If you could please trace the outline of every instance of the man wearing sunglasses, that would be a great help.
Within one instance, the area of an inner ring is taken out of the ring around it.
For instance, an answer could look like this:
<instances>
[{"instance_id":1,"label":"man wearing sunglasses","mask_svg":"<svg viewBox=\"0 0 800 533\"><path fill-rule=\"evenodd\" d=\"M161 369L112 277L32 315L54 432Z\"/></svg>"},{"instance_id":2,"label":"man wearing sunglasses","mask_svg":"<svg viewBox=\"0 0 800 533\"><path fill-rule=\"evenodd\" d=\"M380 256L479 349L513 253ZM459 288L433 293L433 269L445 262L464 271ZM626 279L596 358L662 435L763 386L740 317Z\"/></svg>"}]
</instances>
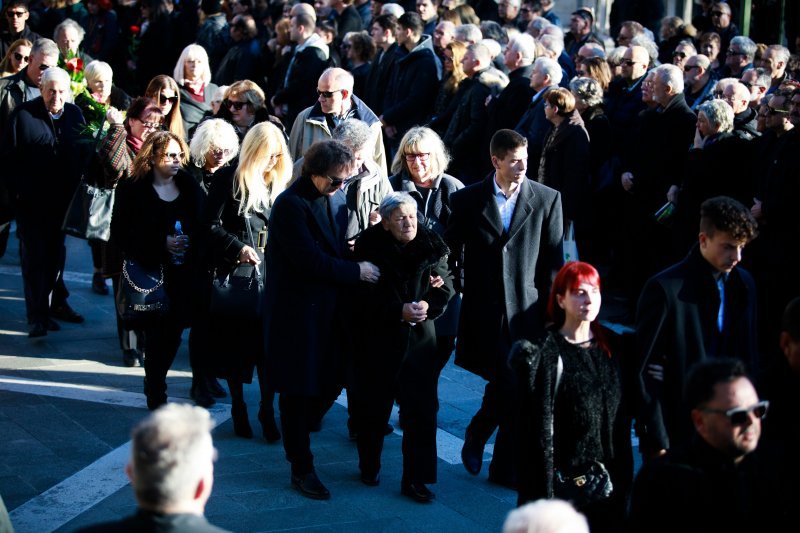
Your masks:
<instances>
[{"instance_id":1,"label":"man wearing sunglasses","mask_svg":"<svg viewBox=\"0 0 800 533\"><path fill-rule=\"evenodd\" d=\"M709 100L713 97L713 91L716 83L712 76L710 69L711 62L708 57L702 54L698 54L687 58L683 68L684 74L685 94L686 102L692 111L696 112L700 105Z\"/></svg>"},{"instance_id":2,"label":"man wearing sunglasses","mask_svg":"<svg viewBox=\"0 0 800 533\"><path fill-rule=\"evenodd\" d=\"M725 57L725 54L733 38L741 34L739 29L732 21L732 11L730 5L726 2L715 2L712 6L710 12L711 31L716 32L720 37L720 58Z\"/></svg>"},{"instance_id":3,"label":"man wearing sunglasses","mask_svg":"<svg viewBox=\"0 0 800 533\"><path fill-rule=\"evenodd\" d=\"M720 52L720 57L724 57L724 66L721 70L720 78L729 77L741 78L743 72L753 67L753 62L757 46L753 40L744 36L737 36L732 39L728 48L724 56Z\"/></svg>"},{"instance_id":4,"label":"man wearing sunglasses","mask_svg":"<svg viewBox=\"0 0 800 533\"><path fill-rule=\"evenodd\" d=\"M766 477L765 462L756 452L761 434L762 420L768 411L769 403L760 399L740 360L714 359L696 365L690 372L685 397L694 430L692 440L684 447L671 450L665 458L644 465L634 484L630 512L630 532L644 532L777 531L766 525L776 516L768 510L777 502L770 493L773 489L763 482Z\"/></svg>"},{"instance_id":5,"label":"man wearing sunglasses","mask_svg":"<svg viewBox=\"0 0 800 533\"><path fill-rule=\"evenodd\" d=\"M34 43L42 37L31 30L27 23L29 16L28 2L25 0L12 0L9 2L5 3L4 15L6 23L0 33L0 57L4 57L13 42L19 39L26 39Z\"/></svg>"},{"instance_id":6,"label":"man wearing sunglasses","mask_svg":"<svg viewBox=\"0 0 800 533\"><path fill-rule=\"evenodd\" d=\"M28 65L17 74L0 80L0 128L4 127L12 110L21 103L34 99L40 95L39 86L42 74L48 68L58 64L59 51L55 42L49 39L40 38L33 46L31 50Z\"/></svg>"}]
</instances>

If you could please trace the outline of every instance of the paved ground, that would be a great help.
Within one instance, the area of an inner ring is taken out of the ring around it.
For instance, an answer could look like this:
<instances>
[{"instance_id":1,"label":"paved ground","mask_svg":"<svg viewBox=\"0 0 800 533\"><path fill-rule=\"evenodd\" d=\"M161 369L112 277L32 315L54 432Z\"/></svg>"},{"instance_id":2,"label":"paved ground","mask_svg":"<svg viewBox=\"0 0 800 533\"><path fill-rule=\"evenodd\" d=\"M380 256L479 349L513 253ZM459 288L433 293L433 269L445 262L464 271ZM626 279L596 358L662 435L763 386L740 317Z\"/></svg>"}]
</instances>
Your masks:
<instances>
[{"instance_id":1,"label":"paved ground","mask_svg":"<svg viewBox=\"0 0 800 533\"><path fill-rule=\"evenodd\" d=\"M141 392L143 369L122 367L114 323L112 297L96 295L90 291L91 260L85 241L68 240L67 284L72 293L70 304L87 317L83 325L63 324L63 329L40 339L28 339L15 241L9 244L9 252L0 261L0 482L0 490L17 532L71 531L80 526L127 515L134 510L134 498L123 471L129 453L129 429L147 413ZM233 436L228 405L219 404L210 410L218 424L213 434L219 452L214 489L206 514L214 524L236 531L499 531L506 514L514 505L516 493L486 482L486 468L478 478L468 475L460 462L461 439L468 420L479 406L483 381L449 364L440 381L439 483L432 487L438 498L432 505L419 505L400 495L401 455L399 433L386 438L381 485L370 489L359 482L356 447L347 439L345 398L334 406L311 441L319 474L334 495L330 501L318 502L300 497L289 485L289 469L280 444L270 445L261 439L245 440ZM168 379L170 401L187 401L191 379L185 342ZM252 405L257 405L256 385L246 389ZM255 408L250 415L256 430Z\"/></svg>"}]
</instances>

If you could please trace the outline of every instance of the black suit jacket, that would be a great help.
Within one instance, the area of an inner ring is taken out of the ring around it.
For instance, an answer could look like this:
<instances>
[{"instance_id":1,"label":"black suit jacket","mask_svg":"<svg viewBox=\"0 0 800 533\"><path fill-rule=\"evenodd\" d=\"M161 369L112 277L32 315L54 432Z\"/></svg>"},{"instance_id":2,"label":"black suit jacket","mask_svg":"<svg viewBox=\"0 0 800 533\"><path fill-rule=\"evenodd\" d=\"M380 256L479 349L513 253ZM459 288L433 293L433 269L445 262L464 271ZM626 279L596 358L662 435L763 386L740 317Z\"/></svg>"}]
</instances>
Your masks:
<instances>
[{"instance_id":1,"label":"black suit jacket","mask_svg":"<svg viewBox=\"0 0 800 533\"><path fill-rule=\"evenodd\" d=\"M456 350L456 364L487 379L494 376L498 364L504 364L506 354L497 354L497 348L504 316L507 322L511 340L535 338L544 328L542 301L547 299L552 272L561 266L563 223L560 193L528 179L523 180L508 232L504 230L494 194L494 172L482 181L454 193L451 202L452 210L445 235L450 250L454 276L462 281L463 298Z\"/></svg>"}]
</instances>

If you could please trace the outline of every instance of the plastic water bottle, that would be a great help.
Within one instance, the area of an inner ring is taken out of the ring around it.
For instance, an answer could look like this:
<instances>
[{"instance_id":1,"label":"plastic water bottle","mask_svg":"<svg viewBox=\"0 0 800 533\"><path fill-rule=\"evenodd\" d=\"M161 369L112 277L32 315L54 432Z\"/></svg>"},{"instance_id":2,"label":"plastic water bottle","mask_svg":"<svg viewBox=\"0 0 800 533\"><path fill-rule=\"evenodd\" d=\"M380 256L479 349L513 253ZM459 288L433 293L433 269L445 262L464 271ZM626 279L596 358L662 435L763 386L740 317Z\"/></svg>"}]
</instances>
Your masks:
<instances>
[{"instance_id":1,"label":"plastic water bottle","mask_svg":"<svg viewBox=\"0 0 800 533\"><path fill-rule=\"evenodd\" d=\"M185 255L184 247L182 226L181 222L177 220L174 226L175 234L174 234L179 246L181 249L181 251L172 255L172 263L178 265L183 264L184 260L184 253Z\"/></svg>"}]
</instances>

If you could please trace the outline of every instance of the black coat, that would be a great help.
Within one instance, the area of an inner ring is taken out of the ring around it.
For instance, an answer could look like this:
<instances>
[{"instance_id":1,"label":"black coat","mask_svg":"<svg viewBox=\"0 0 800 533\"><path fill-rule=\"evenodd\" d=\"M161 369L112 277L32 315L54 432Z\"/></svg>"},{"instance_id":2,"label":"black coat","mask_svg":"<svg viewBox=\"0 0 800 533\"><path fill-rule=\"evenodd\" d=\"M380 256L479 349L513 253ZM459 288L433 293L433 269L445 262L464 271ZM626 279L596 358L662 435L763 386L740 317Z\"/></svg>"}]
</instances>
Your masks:
<instances>
[{"instance_id":1,"label":"black coat","mask_svg":"<svg viewBox=\"0 0 800 533\"><path fill-rule=\"evenodd\" d=\"M370 68L365 84L363 94L355 94L359 97L379 116L383 113L384 99L388 90L390 78L396 61L404 54L397 43L393 43L386 52L380 49L371 63Z\"/></svg>"},{"instance_id":2,"label":"black coat","mask_svg":"<svg viewBox=\"0 0 800 533\"><path fill-rule=\"evenodd\" d=\"M218 88L216 84L210 83L205 85L204 90L204 102L197 102L185 86L180 86L179 90L180 94L180 107L181 115L183 120L184 130L187 134L205 118L213 115L213 110L211 106L212 99Z\"/></svg>"},{"instance_id":3,"label":"black coat","mask_svg":"<svg viewBox=\"0 0 800 533\"><path fill-rule=\"evenodd\" d=\"M639 299L636 319L638 419L637 429L643 448L664 449L685 444L691 432L688 413L683 404L683 393L688 371L695 363L714 357L733 357L743 361L753 375L759 367L756 338L756 289L752 276L739 266L730 273L725 286L725 336L718 333L717 322L720 298L712 267L701 255L699 246L695 246L685 259L650 279L645 286ZM663 381L658 381L649 375L647 366L651 364L663 365Z\"/></svg>"},{"instance_id":4,"label":"black coat","mask_svg":"<svg viewBox=\"0 0 800 533\"><path fill-rule=\"evenodd\" d=\"M563 222L560 193L530 180L523 180L508 232L504 231L494 194L494 173L481 181L453 194L451 199L452 211L445 234L445 239L451 251L451 265L457 281L461 281L463 297L456 351L456 364L487 379L495 375L499 357L506 354L497 354L503 316L507 320L511 341L536 336L544 327L543 312L553 273L562 263Z\"/></svg>"},{"instance_id":5,"label":"black coat","mask_svg":"<svg viewBox=\"0 0 800 533\"><path fill-rule=\"evenodd\" d=\"M421 42L410 52L397 60L394 66L384 101L383 114L384 123L397 127L399 137L413 126L425 124L433 109L437 94L440 75L436 57L433 49L431 37L423 36Z\"/></svg>"},{"instance_id":6,"label":"black coat","mask_svg":"<svg viewBox=\"0 0 800 533\"><path fill-rule=\"evenodd\" d=\"M531 101L527 109L520 120L513 129L527 138L528 142L528 163L527 174L529 178L536 179L538 176L538 168L545 139L552 129L553 125L547 119L544 112L544 95L548 91L557 87L555 86L549 86Z\"/></svg>"},{"instance_id":7,"label":"black coat","mask_svg":"<svg viewBox=\"0 0 800 533\"><path fill-rule=\"evenodd\" d=\"M629 87L625 79L619 78L612 81L607 92L606 105L606 114L610 123L612 151L616 156L621 156L630 148L638 130L637 124L639 120L639 115L646 107L642 100L641 84L646 76L642 76Z\"/></svg>"},{"instance_id":8,"label":"black coat","mask_svg":"<svg viewBox=\"0 0 800 533\"><path fill-rule=\"evenodd\" d=\"M299 51L295 51L288 68L286 82L274 96L275 105L286 105L288 109L288 114L282 121L290 128L296 116L304 109L314 104L318 97L316 90L319 77L326 68L330 66L329 57L326 51L312 43Z\"/></svg>"},{"instance_id":9,"label":"black coat","mask_svg":"<svg viewBox=\"0 0 800 533\"><path fill-rule=\"evenodd\" d=\"M337 235L330 228L325 197L320 195L309 177L301 177L277 198L272 208L265 264L266 271L264 322L268 385L277 392L311 396L320 395L341 382L344 364L341 358L347 315L346 302L347 294L360 281L360 269L356 262L345 259L344 234L347 223L347 213L344 195L340 190L331 198L331 207L338 229Z\"/></svg>"},{"instance_id":10,"label":"black coat","mask_svg":"<svg viewBox=\"0 0 800 533\"><path fill-rule=\"evenodd\" d=\"M508 84L497 97L492 100L489 107L489 125L486 132L488 140L498 129L513 129L520 120L531 100L535 94L535 90L530 87L530 79L533 68L533 64L517 68L508 74L509 80Z\"/></svg>"}]
</instances>

